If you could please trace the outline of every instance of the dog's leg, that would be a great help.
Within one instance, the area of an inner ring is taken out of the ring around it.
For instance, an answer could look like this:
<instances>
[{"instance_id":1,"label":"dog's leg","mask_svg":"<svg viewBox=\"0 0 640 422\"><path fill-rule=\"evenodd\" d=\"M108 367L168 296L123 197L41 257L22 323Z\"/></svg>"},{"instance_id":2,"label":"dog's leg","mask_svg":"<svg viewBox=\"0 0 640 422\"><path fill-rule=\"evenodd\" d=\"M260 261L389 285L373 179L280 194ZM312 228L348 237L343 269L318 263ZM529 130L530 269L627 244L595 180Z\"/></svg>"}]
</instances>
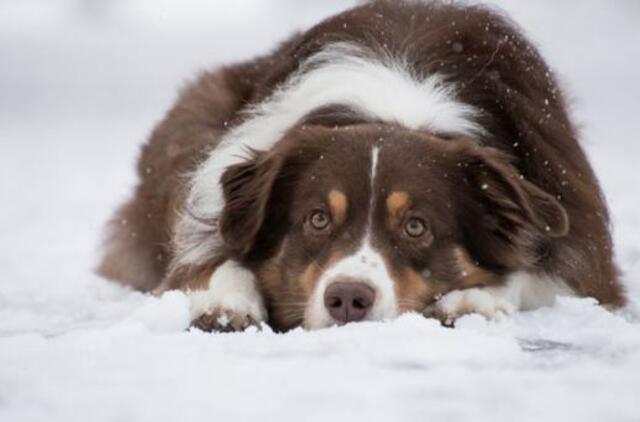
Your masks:
<instances>
[{"instance_id":1,"label":"dog's leg","mask_svg":"<svg viewBox=\"0 0 640 422\"><path fill-rule=\"evenodd\" d=\"M570 296L575 294L561 281L548 276L522 272L516 272L509 275L504 284L497 286L473 288L462 290L451 291L443 296L435 303L424 310L424 316L437 318L445 325L453 325L456 319L466 314L477 313L489 318L494 318L501 314L509 314L523 310L530 310L545 306L549 306L553 304L557 296Z\"/></svg>"},{"instance_id":2,"label":"dog's leg","mask_svg":"<svg viewBox=\"0 0 640 422\"><path fill-rule=\"evenodd\" d=\"M214 271L207 284L206 289L186 291L190 301L192 325L205 331L241 331L252 325L259 325L267 320L267 315L261 295L258 290L254 274L234 261L228 259Z\"/></svg>"}]
</instances>

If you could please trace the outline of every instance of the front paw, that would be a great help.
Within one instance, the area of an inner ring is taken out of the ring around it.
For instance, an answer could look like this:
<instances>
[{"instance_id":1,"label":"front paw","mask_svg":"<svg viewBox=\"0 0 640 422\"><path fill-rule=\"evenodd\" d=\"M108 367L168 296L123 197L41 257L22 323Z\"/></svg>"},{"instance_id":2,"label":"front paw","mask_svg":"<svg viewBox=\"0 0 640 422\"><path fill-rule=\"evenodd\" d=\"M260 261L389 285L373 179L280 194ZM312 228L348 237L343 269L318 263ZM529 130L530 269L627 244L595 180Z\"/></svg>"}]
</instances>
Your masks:
<instances>
[{"instance_id":1,"label":"front paw","mask_svg":"<svg viewBox=\"0 0 640 422\"><path fill-rule=\"evenodd\" d=\"M215 331L222 332L229 332L242 331L251 326L259 327L268 318L260 296L248 297L244 296L242 291L238 292L232 291L221 297L210 297L207 292L201 293L190 293L191 302L192 320L191 326L207 332Z\"/></svg>"},{"instance_id":2,"label":"front paw","mask_svg":"<svg viewBox=\"0 0 640 422\"><path fill-rule=\"evenodd\" d=\"M434 318L439 320L444 326L453 327L457 319L465 315L475 313L482 315L489 319L493 319L502 314L509 314L515 312L516 306L508 300L500 295L495 289L487 288L474 288L470 289L453 291L446 294L433 304L429 306L423 311L423 315L429 318Z\"/></svg>"},{"instance_id":3,"label":"front paw","mask_svg":"<svg viewBox=\"0 0 640 422\"><path fill-rule=\"evenodd\" d=\"M218 267L210 279L206 290L198 290L187 292L190 300L192 326L205 331L241 331L251 326L257 326L266 321L267 315L263 300L257 288L255 278L251 272L232 261L227 261Z\"/></svg>"},{"instance_id":4,"label":"front paw","mask_svg":"<svg viewBox=\"0 0 640 422\"><path fill-rule=\"evenodd\" d=\"M436 302L426 307L422 312L422 315L427 318L434 319L438 320L443 326L453 328L455 321L455 317L448 315L444 308L438 303L440 302Z\"/></svg>"},{"instance_id":5,"label":"front paw","mask_svg":"<svg viewBox=\"0 0 640 422\"><path fill-rule=\"evenodd\" d=\"M191 326L206 332L234 332L243 331L251 326L259 327L262 320L260 317L246 312L238 312L233 310L222 308L217 308L214 310L203 314L192 321Z\"/></svg>"}]
</instances>

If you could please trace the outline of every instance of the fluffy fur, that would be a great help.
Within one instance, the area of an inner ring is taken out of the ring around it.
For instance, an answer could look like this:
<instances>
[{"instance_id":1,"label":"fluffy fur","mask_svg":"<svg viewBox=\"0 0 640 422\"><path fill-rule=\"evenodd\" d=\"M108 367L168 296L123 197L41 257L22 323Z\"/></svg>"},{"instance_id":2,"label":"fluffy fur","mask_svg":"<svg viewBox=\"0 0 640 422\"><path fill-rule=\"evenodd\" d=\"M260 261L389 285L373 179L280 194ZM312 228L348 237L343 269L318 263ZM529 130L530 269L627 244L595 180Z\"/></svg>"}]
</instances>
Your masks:
<instances>
[{"instance_id":1,"label":"fluffy fur","mask_svg":"<svg viewBox=\"0 0 640 422\"><path fill-rule=\"evenodd\" d=\"M185 290L191 296L194 325L204 329L239 329L264 320L281 331L300 325L315 329L339 322L328 312L322 298L329 286L345 278L375 291L372 305L358 313L360 319L384 319L411 310L450 321L467 312L479 312L488 316L546 305L559 293L594 297L605 305L618 306L625 302L615 267L606 206L592 170L578 142L560 88L538 52L506 18L484 7L435 2L407 2L378 0L339 14L292 38L265 56L205 73L185 90L145 145L139 163L140 183L132 200L123 205L110 224L100 273L145 291Z\"/></svg>"},{"instance_id":2,"label":"fluffy fur","mask_svg":"<svg viewBox=\"0 0 640 422\"><path fill-rule=\"evenodd\" d=\"M226 168L244 161L250 150L270 150L287 130L312 111L328 105L343 106L368 119L396 123L408 128L428 130L433 132L471 136L483 133L483 128L474 121L480 113L474 106L457 101L455 84L438 74L422 76L413 73L402 56L395 57L389 52L368 50L351 43L341 42L328 45L304 61L295 73L267 99L247 109L244 121L224 135L216 148L198 168L191 178L186 207L192 212L183 214L176 228L175 252L181 265L199 264L211 258L220 240L214 235L203 239L202 233L215 229L202 223L202 217L215 220L224 206L222 187L210 182L219 179Z\"/></svg>"}]
</instances>

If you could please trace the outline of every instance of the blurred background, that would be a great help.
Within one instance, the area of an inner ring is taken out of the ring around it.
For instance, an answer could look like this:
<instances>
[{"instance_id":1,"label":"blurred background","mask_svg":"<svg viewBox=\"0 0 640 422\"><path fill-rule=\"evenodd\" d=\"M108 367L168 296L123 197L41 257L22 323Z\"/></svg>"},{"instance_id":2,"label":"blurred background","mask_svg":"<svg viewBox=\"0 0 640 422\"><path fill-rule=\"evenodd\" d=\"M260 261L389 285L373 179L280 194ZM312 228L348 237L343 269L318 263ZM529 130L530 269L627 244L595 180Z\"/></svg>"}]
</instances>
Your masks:
<instances>
[{"instance_id":1,"label":"blurred background","mask_svg":"<svg viewBox=\"0 0 640 422\"><path fill-rule=\"evenodd\" d=\"M200 70L262 54L293 32L358 3L350 0L244 0L222 1L200 0L0 0L0 302L18 309L21 301L52 300L86 288L96 257L102 226L116 205L128 195L134 182L133 165L140 145L174 99L179 88ZM614 217L616 241L622 268L629 269L640 261L640 195L637 185L636 161L640 158L640 106L640 1L630 0L521 1L523 0L490 1L506 10L534 40L562 80L571 99L575 118L583 133L583 142L603 183ZM42 285L52 286L43 294Z\"/></svg>"}]
</instances>

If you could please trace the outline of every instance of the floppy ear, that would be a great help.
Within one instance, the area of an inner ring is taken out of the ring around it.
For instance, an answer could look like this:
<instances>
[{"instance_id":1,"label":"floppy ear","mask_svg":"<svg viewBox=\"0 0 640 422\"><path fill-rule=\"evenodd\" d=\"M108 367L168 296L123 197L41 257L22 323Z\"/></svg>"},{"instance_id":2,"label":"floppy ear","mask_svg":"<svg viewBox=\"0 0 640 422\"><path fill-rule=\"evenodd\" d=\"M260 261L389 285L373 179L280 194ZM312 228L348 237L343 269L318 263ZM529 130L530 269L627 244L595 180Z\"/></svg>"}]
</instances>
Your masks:
<instances>
[{"instance_id":1,"label":"floppy ear","mask_svg":"<svg viewBox=\"0 0 640 422\"><path fill-rule=\"evenodd\" d=\"M538 259L540 242L545 239L563 237L569 232L569 219L566 211L556 198L525 179L511 163L511 156L491 148L477 148L467 166L468 178L474 191L474 197L480 204L481 214L473 224L476 231L480 224L481 238L476 240L484 250L507 263L518 264L530 263ZM520 252L519 256L514 256L513 251Z\"/></svg>"},{"instance_id":2,"label":"floppy ear","mask_svg":"<svg viewBox=\"0 0 640 422\"><path fill-rule=\"evenodd\" d=\"M223 189L225 204L219 223L219 229L226 246L234 253L245 254L251 250L257 235L266 217L268 203L272 193L273 187L282 167L282 159L277 155L253 151L253 157L246 162L228 167L223 174L220 181Z\"/></svg>"}]
</instances>

